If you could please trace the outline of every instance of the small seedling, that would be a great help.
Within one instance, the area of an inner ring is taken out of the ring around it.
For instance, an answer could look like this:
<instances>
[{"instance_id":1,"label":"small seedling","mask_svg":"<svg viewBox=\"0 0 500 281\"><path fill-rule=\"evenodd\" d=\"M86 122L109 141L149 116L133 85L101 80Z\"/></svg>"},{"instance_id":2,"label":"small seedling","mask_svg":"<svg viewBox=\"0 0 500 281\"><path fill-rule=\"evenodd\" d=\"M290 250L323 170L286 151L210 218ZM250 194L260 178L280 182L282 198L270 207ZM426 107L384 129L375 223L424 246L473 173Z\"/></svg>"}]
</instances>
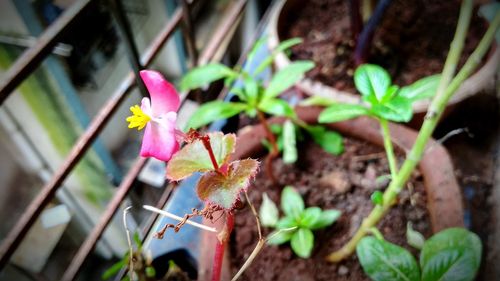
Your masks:
<instances>
[{"instance_id":1,"label":"small seedling","mask_svg":"<svg viewBox=\"0 0 500 281\"><path fill-rule=\"evenodd\" d=\"M283 190L281 196L281 209L286 216L279 219L277 206L264 193L263 202L259 211L262 225L275 228L277 229L269 235L268 244L275 245L279 245L290 241L291 247L295 254L302 258L309 258L311 254L314 244L314 236L313 231L327 227L334 223L340 217L341 212L335 209L323 210L318 207L310 207L306 208L303 200L298 192L292 186L286 186Z\"/></svg>"},{"instance_id":2,"label":"small seedling","mask_svg":"<svg viewBox=\"0 0 500 281\"><path fill-rule=\"evenodd\" d=\"M481 260L482 247L481 242L477 235L465 229L459 228L449 228L438 233L423 243L422 249L420 255L420 263L419 265L411 253L405 249L392 243L385 241L381 235L377 237L364 237L358 244L356 249L357 255L365 273L374 281L384 281L388 280L399 281L468 281L473 280L479 268Z\"/></svg>"}]
</instances>

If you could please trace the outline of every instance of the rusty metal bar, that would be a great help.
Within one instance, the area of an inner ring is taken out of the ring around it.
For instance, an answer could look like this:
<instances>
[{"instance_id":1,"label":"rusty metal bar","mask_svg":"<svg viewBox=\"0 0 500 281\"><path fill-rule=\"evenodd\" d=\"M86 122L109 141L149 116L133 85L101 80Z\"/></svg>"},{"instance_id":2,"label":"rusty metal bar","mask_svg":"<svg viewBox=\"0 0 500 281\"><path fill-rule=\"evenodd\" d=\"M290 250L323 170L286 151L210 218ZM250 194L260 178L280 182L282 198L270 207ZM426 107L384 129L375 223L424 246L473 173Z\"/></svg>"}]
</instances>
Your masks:
<instances>
[{"instance_id":1,"label":"rusty metal bar","mask_svg":"<svg viewBox=\"0 0 500 281\"><path fill-rule=\"evenodd\" d=\"M2 270L8 262L10 258L21 242L32 225L48 203L52 200L57 190L69 174L71 170L78 162L107 123L123 101L134 84L134 75L131 71L122 82L116 92L99 112L82 136L78 140L65 160L63 164L57 171L49 182L45 184L41 191L31 203L16 224L3 241L0 247L0 270ZM148 50L145 54L142 61L144 65L149 65L161 49L162 46L180 23L182 15L182 11L178 8L173 17L153 42Z\"/></svg>"},{"instance_id":2,"label":"rusty metal bar","mask_svg":"<svg viewBox=\"0 0 500 281\"><path fill-rule=\"evenodd\" d=\"M132 167L119 187L109 204L104 214L98 224L94 228L83 244L79 249L77 253L61 279L63 281L70 281L75 278L89 253L93 250L99 239L103 233L106 227L109 223L123 200L130 190L133 183L147 161L146 158L139 158Z\"/></svg>"},{"instance_id":3,"label":"rusty metal bar","mask_svg":"<svg viewBox=\"0 0 500 281\"><path fill-rule=\"evenodd\" d=\"M70 265L68 269L61 280L66 281L72 281L76 276L88 255L90 254L107 225L108 224L101 224L96 226L92 232L92 234L100 234L98 235L92 235L87 238ZM237 20L238 16L232 16L235 14L239 15L242 11L237 12L233 9L227 19L232 19L235 21L231 23L226 20L224 22L224 26L233 26ZM160 208L165 204L169 197L172 189L171 184L168 189L162 196L162 197L156 205L161 205ZM218 48L213 48L205 53L205 57L209 60L216 54ZM119 206L119 205L112 205L106 209L106 215L110 212L114 213ZM146 230L150 231L154 223L148 223ZM219 37L221 41L226 37L224 36ZM182 100L185 100L186 95L182 95ZM227 30L226 32L222 33L224 35L228 34ZM241 5L242 10L246 5Z\"/></svg>"},{"instance_id":4,"label":"rusty metal bar","mask_svg":"<svg viewBox=\"0 0 500 281\"><path fill-rule=\"evenodd\" d=\"M216 53L218 49L220 44L228 33L231 28L233 28L238 18L242 13L247 3L247 0L239 0L234 2L232 7L227 16L219 25L216 30L211 39L199 57L198 64L201 65L208 63L213 57Z\"/></svg>"},{"instance_id":5,"label":"rusty metal bar","mask_svg":"<svg viewBox=\"0 0 500 281\"><path fill-rule=\"evenodd\" d=\"M0 106L5 101L12 91L27 78L40 63L50 54L60 38L70 27L71 25L76 19L89 5L94 0L79 0L69 8L53 23L46 30L37 40L36 45L26 50L15 62L8 70L2 81L0 81Z\"/></svg>"},{"instance_id":6,"label":"rusty metal bar","mask_svg":"<svg viewBox=\"0 0 500 281\"><path fill-rule=\"evenodd\" d=\"M194 36L194 31L192 27L192 21L189 4L186 0L180 0L181 4L182 4L183 18L182 32L184 36L185 41L189 56L191 60L193 68L197 64L198 60L198 53L196 47Z\"/></svg>"},{"instance_id":7,"label":"rusty metal bar","mask_svg":"<svg viewBox=\"0 0 500 281\"><path fill-rule=\"evenodd\" d=\"M119 33L120 34L125 46L125 50L130 64L134 73L139 73L144 67L140 60L140 56L136 45L134 40L133 35L130 24L124 11L123 6L121 0L108 0L108 5L112 15L117 25ZM143 96L147 96L147 91L142 81L138 75L135 75L136 85L138 85L140 91Z\"/></svg>"}]
</instances>

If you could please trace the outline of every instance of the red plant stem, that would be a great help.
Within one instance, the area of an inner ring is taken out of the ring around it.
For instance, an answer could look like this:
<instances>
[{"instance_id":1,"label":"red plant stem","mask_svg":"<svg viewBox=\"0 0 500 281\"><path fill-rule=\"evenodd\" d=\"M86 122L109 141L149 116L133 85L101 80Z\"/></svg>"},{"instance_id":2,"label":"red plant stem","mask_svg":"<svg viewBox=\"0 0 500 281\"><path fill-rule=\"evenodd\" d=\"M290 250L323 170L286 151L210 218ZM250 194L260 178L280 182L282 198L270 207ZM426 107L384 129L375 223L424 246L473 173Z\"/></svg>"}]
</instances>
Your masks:
<instances>
[{"instance_id":1,"label":"red plant stem","mask_svg":"<svg viewBox=\"0 0 500 281\"><path fill-rule=\"evenodd\" d=\"M275 136L272 132L270 127L265 117L263 112L257 110L258 119L263 126L266 132L267 138L271 145L271 151L266 160L266 172L268 176L273 183L277 182L275 177L274 176L272 168L272 161L278 154L278 148Z\"/></svg>"},{"instance_id":2,"label":"red plant stem","mask_svg":"<svg viewBox=\"0 0 500 281\"><path fill-rule=\"evenodd\" d=\"M216 160L215 156L211 147L210 138L208 135L206 135L200 138L205 148L208 152L212 163L215 170L218 171L219 171L219 166Z\"/></svg>"},{"instance_id":3,"label":"red plant stem","mask_svg":"<svg viewBox=\"0 0 500 281\"><path fill-rule=\"evenodd\" d=\"M227 212L225 229L222 231L225 231L224 236L226 237L222 237L221 241L217 240L216 245L215 253L213 263L212 273L212 277L211 281L220 281L222 269L223 259L225 250L225 246L228 241L234 225L234 214L231 212Z\"/></svg>"}]
</instances>

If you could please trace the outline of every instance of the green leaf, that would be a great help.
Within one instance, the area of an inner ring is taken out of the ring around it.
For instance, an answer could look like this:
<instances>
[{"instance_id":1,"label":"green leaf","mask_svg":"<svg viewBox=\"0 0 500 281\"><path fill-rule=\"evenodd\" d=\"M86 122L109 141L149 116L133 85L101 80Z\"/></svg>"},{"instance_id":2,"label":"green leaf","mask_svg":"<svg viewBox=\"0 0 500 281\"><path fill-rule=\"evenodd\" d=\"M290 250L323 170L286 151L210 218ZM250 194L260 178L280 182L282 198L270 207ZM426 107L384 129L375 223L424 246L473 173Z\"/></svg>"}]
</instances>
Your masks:
<instances>
[{"instance_id":1,"label":"green leaf","mask_svg":"<svg viewBox=\"0 0 500 281\"><path fill-rule=\"evenodd\" d=\"M269 83L268 87L264 91L263 99L270 99L276 97L299 81L303 76L306 72L314 68L314 63L310 61L297 61L290 64L276 73L273 77Z\"/></svg>"},{"instance_id":2,"label":"green leaf","mask_svg":"<svg viewBox=\"0 0 500 281\"><path fill-rule=\"evenodd\" d=\"M208 152L205 148L201 140L195 140L195 141L186 145L171 158L167 165L167 178L173 181L178 181L187 177L195 172L204 172L213 170L214 168ZM210 138L210 143L216 160L219 166L221 166L228 161L230 155L234 150L236 140L236 136L233 134L227 134L225 135L221 132L213 132L208 134Z\"/></svg>"},{"instance_id":3,"label":"green leaf","mask_svg":"<svg viewBox=\"0 0 500 281\"><path fill-rule=\"evenodd\" d=\"M361 105L347 104L333 104L321 112L318 119L319 123L329 123L342 121L358 117L364 115L369 115L369 110Z\"/></svg>"},{"instance_id":4,"label":"green leaf","mask_svg":"<svg viewBox=\"0 0 500 281\"><path fill-rule=\"evenodd\" d=\"M260 221L263 226L269 227L273 227L277 224L279 217L279 212L278 208L274 202L269 198L265 192L263 194L263 198L262 203L259 210L259 215Z\"/></svg>"},{"instance_id":5,"label":"green leaf","mask_svg":"<svg viewBox=\"0 0 500 281\"><path fill-rule=\"evenodd\" d=\"M473 280L478 270L481 260L482 247L481 242L477 235L465 229L459 228L450 228L436 234L425 242L420 257L420 263L422 270L422 281L433 281L437 280L444 281L464 281Z\"/></svg>"},{"instance_id":6,"label":"green leaf","mask_svg":"<svg viewBox=\"0 0 500 281\"><path fill-rule=\"evenodd\" d=\"M365 273L374 281L420 281L420 273L418 265L415 259L408 251L403 248L383 240L380 240L374 237L364 237L358 244L356 248L357 255Z\"/></svg>"},{"instance_id":7,"label":"green leaf","mask_svg":"<svg viewBox=\"0 0 500 281\"><path fill-rule=\"evenodd\" d=\"M302 198L298 192L291 186L287 186L282 190L281 199L281 208L286 216L292 217L299 220L301 214L305 207L304 202Z\"/></svg>"},{"instance_id":8,"label":"green leaf","mask_svg":"<svg viewBox=\"0 0 500 281\"><path fill-rule=\"evenodd\" d=\"M299 221L299 225L302 227L310 229L313 225L315 225L317 221L319 221L320 218L322 214L322 212L321 208L317 207L308 207L301 213Z\"/></svg>"},{"instance_id":9,"label":"green leaf","mask_svg":"<svg viewBox=\"0 0 500 281\"><path fill-rule=\"evenodd\" d=\"M282 218L277 222L276 227L278 229L285 229L293 227L298 226L298 223L297 218L295 218L290 216L286 216Z\"/></svg>"},{"instance_id":10,"label":"green leaf","mask_svg":"<svg viewBox=\"0 0 500 281\"><path fill-rule=\"evenodd\" d=\"M373 114L381 118L397 122L407 122L411 120L413 115L413 111L411 101L407 99L402 97L397 96L385 104L377 104L372 106L371 111Z\"/></svg>"},{"instance_id":11,"label":"green leaf","mask_svg":"<svg viewBox=\"0 0 500 281\"><path fill-rule=\"evenodd\" d=\"M267 41L268 40L267 36L263 36L257 40L248 54L247 59L247 63L252 63L257 53L260 49Z\"/></svg>"},{"instance_id":12,"label":"green leaf","mask_svg":"<svg viewBox=\"0 0 500 281\"><path fill-rule=\"evenodd\" d=\"M125 267L126 263L126 259L122 259L114 264L101 275L102 280L107 280L109 279L118 273L121 269Z\"/></svg>"},{"instance_id":13,"label":"green leaf","mask_svg":"<svg viewBox=\"0 0 500 281\"><path fill-rule=\"evenodd\" d=\"M291 245L292 249L296 255L302 258L309 258L311 254L314 244L314 236L311 230L304 228L299 228L293 235L291 239Z\"/></svg>"},{"instance_id":14,"label":"green leaf","mask_svg":"<svg viewBox=\"0 0 500 281\"><path fill-rule=\"evenodd\" d=\"M411 222L408 222L407 225L406 238L409 245L417 249L421 250L425 242L425 239L423 235L419 232L413 229L412 226Z\"/></svg>"},{"instance_id":15,"label":"green leaf","mask_svg":"<svg viewBox=\"0 0 500 281\"><path fill-rule=\"evenodd\" d=\"M214 81L231 76L234 77L238 76L238 74L228 67L224 65L217 63L210 63L193 69L188 72L182 79L180 83L180 87L181 91L185 91L189 90L203 87L209 84Z\"/></svg>"},{"instance_id":16,"label":"green leaf","mask_svg":"<svg viewBox=\"0 0 500 281\"><path fill-rule=\"evenodd\" d=\"M297 152L296 141L295 126L290 120L286 120L283 125L283 162L288 164L293 163L297 161Z\"/></svg>"},{"instance_id":17,"label":"green leaf","mask_svg":"<svg viewBox=\"0 0 500 281\"><path fill-rule=\"evenodd\" d=\"M256 102L258 98L259 92L258 94L259 88L259 87L256 81L251 77L247 75L244 78L245 97L249 104L254 105L255 105Z\"/></svg>"},{"instance_id":18,"label":"green leaf","mask_svg":"<svg viewBox=\"0 0 500 281\"><path fill-rule=\"evenodd\" d=\"M371 194L371 200L374 205L382 205L383 203L383 193L380 191L378 190Z\"/></svg>"},{"instance_id":19,"label":"green leaf","mask_svg":"<svg viewBox=\"0 0 500 281\"><path fill-rule=\"evenodd\" d=\"M142 241L140 237L140 234L138 232L134 232L133 237L133 239L136 244L139 250L140 249L141 249L143 245L142 246Z\"/></svg>"},{"instance_id":20,"label":"green leaf","mask_svg":"<svg viewBox=\"0 0 500 281\"><path fill-rule=\"evenodd\" d=\"M285 231L281 230L277 230L272 232L267 236L269 237L267 241L268 244L273 245L279 245L287 242L291 240L292 237L296 230Z\"/></svg>"},{"instance_id":21,"label":"green leaf","mask_svg":"<svg viewBox=\"0 0 500 281\"><path fill-rule=\"evenodd\" d=\"M437 90L441 76L442 75L438 74L423 78L417 81L410 85L404 87L399 91L398 96L406 98L412 101L414 101L433 97Z\"/></svg>"},{"instance_id":22,"label":"green leaf","mask_svg":"<svg viewBox=\"0 0 500 281\"><path fill-rule=\"evenodd\" d=\"M339 155L344 151L343 140L342 136L336 132L332 131L328 131L324 126L308 126L306 129L308 133L312 136L313 140L325 150L325 151L334 155Z\"/></svg>"},{"instance_id":23,"label":"green leaf","mask_svg":"<svg viewBox=\"0 0 500 281\"><path fill-rule=\"evenodd\" d=\"M338 102L333 99L329 98L320 96L312 96L310 97L305 99L299 102L300 105L303 106L320 106L327 107L329 106L337 103Z\"/></svg>"},{"instance_id":24,"label":"green leaf","mask_svg":"<svg viewBox=\"0 0 500 281\"><path fill-rule=\"evenodd\" d=\"M275 51L278 52L282 52L290 48L303 42L304 41L300 38L295 37L295 38L288 39L282 42L276 47Z\"/></svg>"},{"instance_id":25,"label":"green leaf","mask_svg":"<svg viewBox=\"0 0 500 281\"><path fill-rule=\"evenodd\" d=\"M318 220L310 227L308 227L312 230L321 229L331 225L332 224L341 216L341 211L333 209L329 209L331 210L323 210Z\"/></svg>"},{"instance_id":26,"label":"green leaf","mask_svg":"<svg viewBox=\"0 0 500 281\"><path fill-rule=\"evenodd\" d=\"M187 124L186 128L189 129L190 128L197 129L214 121L231 117L241 112L247 108L247 105L243 103L230 102L218 101L219 100L205 103L198 108L193 114L190 118Z\"/></svg>"},{"instance_id":27,"label":"green leaf","mask_svg":"<svg viewBox=\"0 0 500 281\"><path fill-rule=\"evenodd\" d=\"M279 53L284 51L295 45L302 43L302 39L298 38L292 38L287 40L286 40L279 44L273 51L270 56L266 57L259 65L255 70L255 74L258 74L271 65L275 58Z\"/></svg>"},{"instance_id":28,"label":"green leaf","mask_svg":"<svg viewBox=\"0 0 500 281\"><path fill-rule=\"evenodd\" d=\"M268 99L262 100L258 106L259 109L264 112L272 115L279 116L283 116L292 117L296 114L295 113L293 109L286 101L279 99L271 98L273 99Z\"/></svg>"},{"instance_id":29,"label":"green leaf","mask_svg":"<svg viewBox=\"0 0 500 281\"><path fill-rule=\"evenodd\" d=\"M391 85L388 89L384 97L380 103L384 104L391 100L398 92L400 88L396 85ZM373 106L373 103L372 104Z\"/></svg>"},{"instance_id":30,"label":"green leaf","mask_svg":"<svg viewBox=\"0 0 500 281\"><path fill-rule=\"evenodd\" d=\"M233 207L241 192L246 190L250 183L250 179L255 176L259 165L258 161L251 159L247 159L231 162L228 167L227 176L218 172L210 171L202 175L197 184L197 191L198 197L202 200L222 207L229 210Z\"/></svg>"},{"instance_id":31,"label":"green leaf","mask_svg":"<svg viewBox=\"0 0 500 281\"><path fill-rule=\"evenodd\" d=\"M371 96L375 96L378 101L381 101L388 92L387 91L391 84L391 79L389 75L386 70L381 67L377 65L369 64L363 64L357 68L354 74L354 79L355 85L357 89L362 95L367 97Z\"/></svg>"},{"instance_id":32,"label":"green leaf","mask_svg":"<svg viewBox=\"0 0 500 281\"><path fill-rule=\"evenodd\" d=\"M145 269L145 273L147 277L151 278L155 277L156 273L155 268L151 266L147 266Z\"/></svg>"}]
</instances>

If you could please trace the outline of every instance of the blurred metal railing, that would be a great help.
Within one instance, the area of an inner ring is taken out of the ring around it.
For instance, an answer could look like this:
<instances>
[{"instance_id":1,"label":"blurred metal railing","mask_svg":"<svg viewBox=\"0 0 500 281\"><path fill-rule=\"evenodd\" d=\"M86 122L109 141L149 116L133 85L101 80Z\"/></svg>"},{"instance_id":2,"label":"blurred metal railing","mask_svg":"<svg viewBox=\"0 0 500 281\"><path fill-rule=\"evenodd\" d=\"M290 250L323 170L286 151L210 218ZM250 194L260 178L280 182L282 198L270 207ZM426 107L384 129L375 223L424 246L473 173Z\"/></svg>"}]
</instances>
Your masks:
<instances>
[{"instance_id":1,"label":"blurred metal railing","mask_svg":"<svg viewBox=\"0 0 500 281\"><path fill-rule=\"evenodd\" d=\"M133 38L118 0L110 0L116 17L121 18L115 22L119 25L120 33L127 45L127 52L134 71L129 73L120 84L116 91L100 110L84 133L80 136L61 166L33 200L3 241L0 247L0 271L4 268L20 244L43 210L54 197L56 192L95 140L138 81L137 70L148 67L183 20L187 28L183 28L183 36L191 54L197 57L194 42L192 31L189 7L193 4L184 3L177 9L164 27L156 37L141 57L138 53ZM37 44L28 49L21 55L7 72L6 76L0 83L0 106L11 93L30 75L51 52L53 48L64 33L70 30L72 25L93 0L79 0L63 13L37 40ZM95 246L122 202L130 190L131 186L145 164L145 159L139 157L132 166L109 203L100 221L94 228L76 254L61 280L74 280L86 259ZM201 54L197 62L202 64L211 61L218 52L220 44L234 33L228 31L235 26L246 5L246 0L235 1ZM160 199L157 205L164 204L171 189L169 187ZM181 101L185 100L189 93L181 93Z\"/></svg>"}]
</instances>

